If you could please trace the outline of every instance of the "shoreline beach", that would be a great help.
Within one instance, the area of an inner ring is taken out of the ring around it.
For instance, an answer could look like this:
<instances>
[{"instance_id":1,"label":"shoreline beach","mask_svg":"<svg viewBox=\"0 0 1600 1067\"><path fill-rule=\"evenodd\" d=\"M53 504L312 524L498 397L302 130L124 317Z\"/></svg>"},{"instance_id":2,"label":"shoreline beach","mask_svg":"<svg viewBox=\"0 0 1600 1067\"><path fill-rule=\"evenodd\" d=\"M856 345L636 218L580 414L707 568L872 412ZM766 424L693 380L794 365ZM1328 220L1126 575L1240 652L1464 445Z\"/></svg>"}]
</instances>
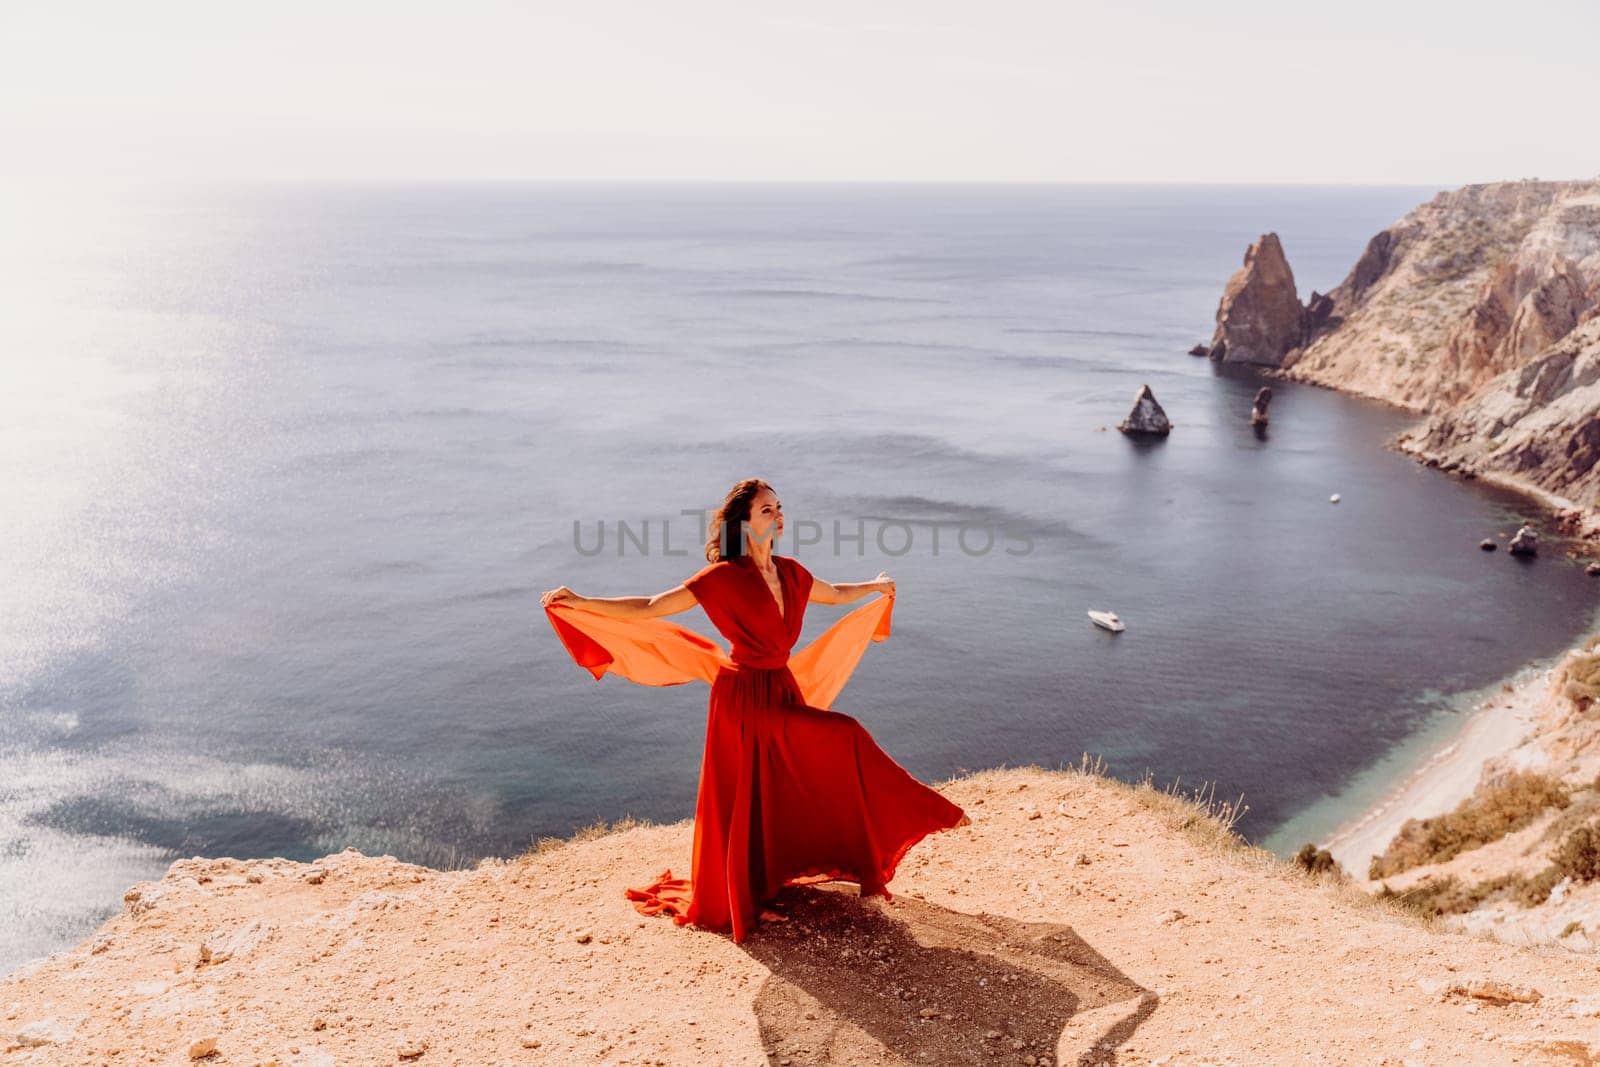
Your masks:
<instances>
[{"instance_id":1,"label":"shoreline beach","mask_svg":"<svg viewBox=\"0 0 1600 1067\"><path fill-rule=\"evenodd\" d=\"M1553 664L1543 661L1528 666L1481 700L1454 734L1401 776L1379 799L1342 823L1323 845L1352 877L1365 882L1371 858L1383 853L1407 819L1432 817L1452 810L1476 790L1486 762L1515 748L1531 734L1548 690Z\"/></svg>"},{"instance_id":2,"label":"shoreline beach","mask_svg":"<svg viewBox=\"0 0 1600 1067\"><path fill-rule=\"evenodd\" d=\"M1407 820L1429 818L1449 812L1475 792L1487 761L1515 750L1535 732L1539 710L1547 698L1552 673L1567 650L1553 657L1532 661L1486 692L1461 725L1440 745L1430 748L1420 762L1409 762L1376 800L1361 807L1358 813L1339 822L1333 833L1321 844L1350 876L1365 883L1371 859L1384 852ZM1558 530L1565 522L1578 551L1590 556L1595 551L1600 522L1571 501L1518 478L1490 473L1478 476L1484 481L1521 495L1537 507L1546 509ZM1398 450L1420 460L1424 455L1397 442ZM1599 611L1585 633L1600 631Z\"/></svg>"},{"instance_id":3,"label":"shoreline beach","mask_svg":"<svg viewBox=\"0 0 1600 1067\"><path fill-rule=\"evenodd\" d=\"M1349 875L1364 883L1371 858L1382 854L1408 819L1433 817L1452 810L1476 790L1487 762L1520 746L1534 731L1538 710L1547 695L1551 673L1567 650L1553 657L1536 659L1522 666L1486 692L1458 728L1440 743L1428 746L1420 760L1407 760L1373 801L1362 804L1353 814L1336 822L1334 831L1316 844L1326 849ZM1549 529L1568 538L1579 557L1600 561L1600 514L1530 481L1499 472L1473 472L1472 478L1515 494L1545 512ZM1422 464L1431 456L1411 440L1427 420L1421 419L1389 441L1389 447ZM1285 829L1301 824L1298 817L1268 836L1270 850L1292 855L1299 846L1291 846ZM1279 372L1273 376L1346 395L1359 395L1316 380L1291 378ZM1600 630L1599 610L1582 638ZM1373 397L1388 407L1407 410L1391 399ZM1380 764L1367 773L1381 775Z\"/></svg>"}]
</instances>

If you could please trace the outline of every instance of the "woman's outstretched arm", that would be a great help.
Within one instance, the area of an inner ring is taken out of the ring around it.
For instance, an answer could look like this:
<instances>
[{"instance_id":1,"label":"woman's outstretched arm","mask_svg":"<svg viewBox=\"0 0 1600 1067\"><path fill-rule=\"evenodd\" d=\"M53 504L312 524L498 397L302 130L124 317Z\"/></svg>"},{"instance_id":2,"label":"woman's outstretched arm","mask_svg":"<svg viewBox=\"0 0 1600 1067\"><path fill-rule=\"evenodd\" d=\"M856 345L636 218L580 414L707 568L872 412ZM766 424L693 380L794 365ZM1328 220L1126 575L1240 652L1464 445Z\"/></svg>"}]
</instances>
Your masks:
<instances>
[{"instance_id":1,"label":"woman's outstretched arm","mask_svg":"<svg viewBox=\"0 0 1600 1067\"><path fill-rule=\"evenodd\" d=\"M841 604L851 602L875 592L880 592L890 596L895 595L895 583L886 572L880 572L876 579L866 582L832 584L813 575L813 582L809 597L810 602L829 604Z\"/></svg>"},{"instance_id":2,"label":"woman's outstretched arm","mask_svg":"<svg viewBox=\"0 0 1600 1067\"><path fill-rule=\"evenodd\" d=\"M615 618L649 618L680 613L694 606L698 602L693 594L685 585L680 585L652 596L601 598L580 596L564 586L542 593L541 605L563 604Z\"/></svg>"}]
</instances>

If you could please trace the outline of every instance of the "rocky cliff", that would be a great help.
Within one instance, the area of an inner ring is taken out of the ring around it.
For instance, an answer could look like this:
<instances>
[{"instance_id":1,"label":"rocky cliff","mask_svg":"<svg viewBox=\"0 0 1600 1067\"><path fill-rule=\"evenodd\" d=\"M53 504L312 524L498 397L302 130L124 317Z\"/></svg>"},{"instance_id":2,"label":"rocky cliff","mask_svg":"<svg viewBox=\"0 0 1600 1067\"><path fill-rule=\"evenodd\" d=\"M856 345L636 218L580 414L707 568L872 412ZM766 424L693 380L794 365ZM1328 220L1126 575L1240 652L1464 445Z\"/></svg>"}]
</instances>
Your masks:
<instances>
[{"instance_id":1,"label":"rocky cliff","mask_svg":"<svg viewBox=\"0 0 1600 1067\"><path fill-rule=\"evenodd\" d=\"M1552 496L1551 504L1576 511L1580 526L1593 527L1600 504L1600 315L1589 319L1523 365L1491 379L1464 402L1439 412L1420 428L1400 436L1399 447L1443 468L1496 478L1514 486L1538 488Z\"/></svg>"},{"instance_id":2,"label":"rocky cliff","mask_svg":"<svg viewBox=\"0 0 1600 1067\"><path fill-rule=\"evenodd\" d=\"M1508 182L1473 186L1439 194L1372 239L1350 274L1329 294L1302 348L1287 359L1288 376L1384 400L1417 412L1438 412L1457 404L1497 375L1523 366L1568 333L1600 299L1600 182Z\"/></svg>"},{"instance_id":3,"label":"rocky cliff","mask_svg":"<svg viewBox=\"0 0 1600 1067\"><path fill-rule=\"evenodd\" d=\"M1341 285L1300 305L1277 236L1266 234L1247 253L1245 267L1228 281L1210 354L1279 368L1285 376L1382 400L1427 417L1426 423L1401 438L1400 446L1437 466L1489 477L1545 496L1592 531L1600 524L1600 388L1600 182L1524 182L1477 185L1439 194L1372 239Z\"/></svg>"},{"instance_id":4,"label":"rocky cliff","mask_svg":"<svg viewBox=\"0 0 1600 1067\"><path fill-rule=\"evenodd\" d=\"M940 785L973 815L972 825L926 839L902 863L891 902L860 899L850 885L792 887L777 902L787 921L765 923L744 943L634 912L623 887L688 862L692 825L642 826L460 871L435 871L349 851L312 862L180 860L161 880L132 887L123 913L81 944L0 980L0 1059L9 1064L280 1063L912 1064L1437 1063L1586 1062L1600 1051L1600 995L1592 962L1563 952L1513 947L1452 933L1241 844L1206 805L1077 771L992 770Z\"/></svg>"}]
</instances>

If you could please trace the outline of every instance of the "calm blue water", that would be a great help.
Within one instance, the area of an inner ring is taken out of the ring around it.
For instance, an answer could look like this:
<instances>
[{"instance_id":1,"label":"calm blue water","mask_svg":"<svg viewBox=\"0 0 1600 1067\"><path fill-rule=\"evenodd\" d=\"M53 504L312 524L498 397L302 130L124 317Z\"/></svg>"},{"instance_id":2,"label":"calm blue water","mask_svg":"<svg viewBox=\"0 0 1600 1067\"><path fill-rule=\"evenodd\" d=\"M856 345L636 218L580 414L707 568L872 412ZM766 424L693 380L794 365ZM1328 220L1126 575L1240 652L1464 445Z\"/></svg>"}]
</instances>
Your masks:
<instances>
[{"instance_id":1,"label":"calm blue water","mask_svg":"<svg viewBox=\"0 0 1600 1067\"><path fill-rule=\"evenodd\" d=\"M1205 782L1251 805L1241 828L1262 839L1448 714L1468 692L1564 647L1590 622L1598 585L1553 551L1532 566L1476 551L1476 540L1536 513L1514 497L1427 471L1382 447L1406 420L1391 410L1324 391L1279 384L1265 440L1245 420L1258 379L1184 354L1207 336L1219 291L1255 235L1278 231L1305 293L1335 285L1371 236L1434 189L1219 187L716 187L712 186L279 188L104 194L55 190L7 200L0 278L16 311L0 325L0 567L0 970L73 941L118 905L124 887L192 854L311 858L347 845L434 865L462 864L624 813L670 821L692 814L704 725L705 687L645 688L590 677L566 658L537 605L539 591L564 583L592 596L659 592L698 569L699 510L750 473L776 485L795 533L822 532L822 544L785 547L826 579L861 580L889 568L900 589L894 638L870 650L839 703L918 776L1100 753L1118 777ZM1148 382L1178 427L1164 444L1138 445L1112 430ZM1114 639L1086 622L1088 607L1118 610L1130 631ZM617 521L650 529L648 553L615 539ZM812 606L808 634L841 612ZM865 541L833 546L833 524Z\"/></svg>"}]
</instances>

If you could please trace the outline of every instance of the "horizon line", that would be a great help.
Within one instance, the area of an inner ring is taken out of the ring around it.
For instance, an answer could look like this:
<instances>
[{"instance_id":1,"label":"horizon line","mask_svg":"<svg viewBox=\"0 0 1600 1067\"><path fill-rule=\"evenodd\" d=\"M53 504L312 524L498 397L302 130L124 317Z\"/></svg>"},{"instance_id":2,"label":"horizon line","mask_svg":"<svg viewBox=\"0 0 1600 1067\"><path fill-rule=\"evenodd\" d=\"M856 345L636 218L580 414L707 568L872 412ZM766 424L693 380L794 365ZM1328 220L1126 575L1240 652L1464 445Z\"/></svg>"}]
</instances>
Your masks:
<instances>
[{"instance_id":1,"label":"horizon line","mask_svg":"<svg viewBox=\"0 0 1600 1067\"><path fill-rule=\"evenodd\" d=\"M555 177L475 175L445 176L346 176L130 175L102 174L78 175L0 174L0 182L15 183L123 184L368 185L624 185L779 186L792 187L885 186L973 187L982 186L1040 187L1084 186L1089 187L1155 186L1160 187L1456 188L1493 184L1600 182L1600 174L1566 178L1531 176L1472 181L1282 180L1102 179L917 178L729 178L707 177Z\"/></svg>"}]
</instances>

